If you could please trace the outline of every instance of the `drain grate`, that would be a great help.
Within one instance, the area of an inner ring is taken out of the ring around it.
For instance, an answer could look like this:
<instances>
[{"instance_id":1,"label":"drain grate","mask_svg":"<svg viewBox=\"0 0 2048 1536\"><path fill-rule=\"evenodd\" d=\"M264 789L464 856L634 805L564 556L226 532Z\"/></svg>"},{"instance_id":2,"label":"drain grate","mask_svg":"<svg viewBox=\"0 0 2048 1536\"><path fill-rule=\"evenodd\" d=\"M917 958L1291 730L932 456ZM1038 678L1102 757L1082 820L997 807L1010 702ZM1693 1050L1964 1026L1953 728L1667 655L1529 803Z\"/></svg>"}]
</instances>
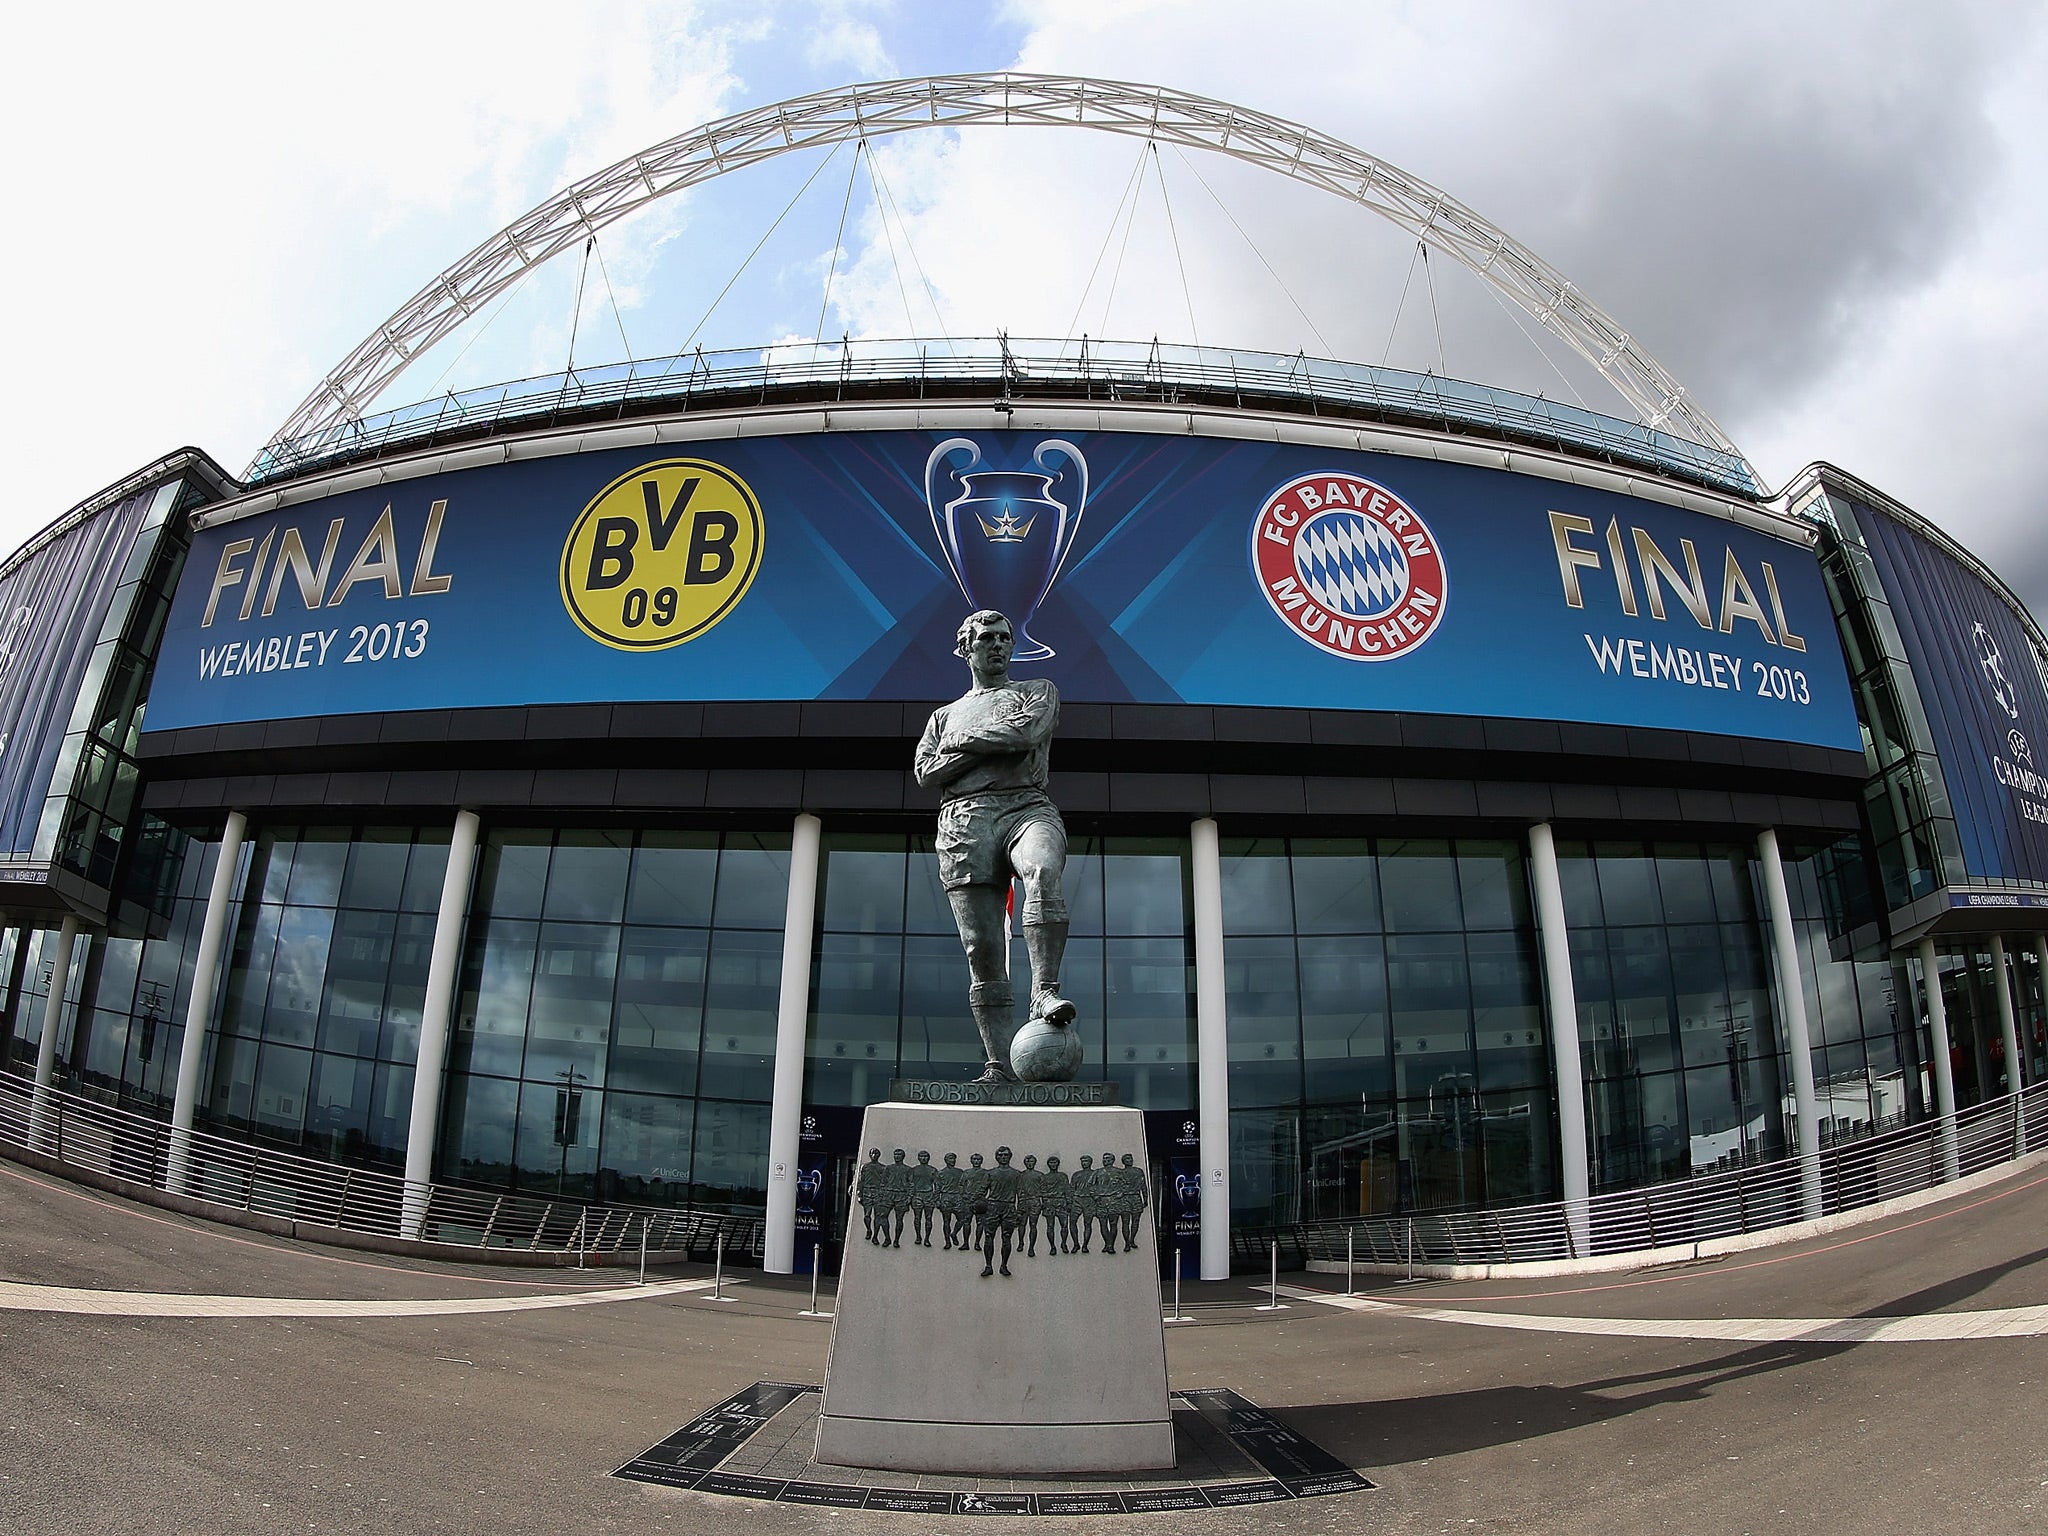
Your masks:
<instances>
[{"instance_id":1,"label":"drain grate","mask_svg":"<svg viewBox=\"0 0 2048 1536\"><path fill-rule=\"evenodd\" d=\"M817 1386L761 1381L722 1401L612 1474L621 1478L737 1498L895 1513L1071 1516L1188 1511L1275 1502L1368 1490L1376 1485L1260 1407L1228 1389L1185 1389L1172 1394L1177 1465L1156 1475L1118 1474L1086 1479L971 1478L825 1466L810 1459L819 1402Z\"/></svg>"}]
</instances>

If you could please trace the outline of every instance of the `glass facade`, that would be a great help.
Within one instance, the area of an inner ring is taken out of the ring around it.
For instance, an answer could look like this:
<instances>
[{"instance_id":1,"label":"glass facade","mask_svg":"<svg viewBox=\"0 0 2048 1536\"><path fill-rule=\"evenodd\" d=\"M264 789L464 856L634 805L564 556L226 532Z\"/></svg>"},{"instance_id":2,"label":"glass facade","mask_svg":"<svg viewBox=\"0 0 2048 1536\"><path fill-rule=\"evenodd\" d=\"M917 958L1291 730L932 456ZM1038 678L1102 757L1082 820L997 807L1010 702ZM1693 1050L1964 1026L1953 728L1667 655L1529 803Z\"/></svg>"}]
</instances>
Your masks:
<instances>
[{"instance_id":1,"label":"glass facade","mask_svg":"<svg viewBox=\"0 0 2048 1536\"><path fill-rule=\"evenodd\" d=\"M665 1204L756 1204L765 1197L767 1138L789 862L788 839L748 832L511 829L492 830L482 843L451 1041L438 1173L445 1180L569 1197Z\"/></svg>"},{"instance_id":2,"label":"glass facade","mask_svg":"<svg viewBox=\"0 0 2048 1536\"><path fill-rule=\"evenodd\" d=\"M1550 1194L1556 1139L1547 1038L1524 856L1518 844L1496 840L1328 839L1224 840L1222 874L1231 1087L1232 1219L1261 1224L1509 1203Z\"/></svg>"}]
</instances>

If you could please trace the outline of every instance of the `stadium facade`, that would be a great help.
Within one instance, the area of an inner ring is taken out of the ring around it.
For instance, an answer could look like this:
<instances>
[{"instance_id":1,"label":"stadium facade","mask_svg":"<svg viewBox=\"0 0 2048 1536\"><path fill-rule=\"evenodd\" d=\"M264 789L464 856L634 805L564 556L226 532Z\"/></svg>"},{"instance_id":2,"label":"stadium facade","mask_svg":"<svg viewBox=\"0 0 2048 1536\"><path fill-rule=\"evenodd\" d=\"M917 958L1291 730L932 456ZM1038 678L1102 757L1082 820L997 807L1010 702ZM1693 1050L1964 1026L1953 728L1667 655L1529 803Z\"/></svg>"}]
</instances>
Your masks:
<instances>
[{"instance_id":1,"label":"stadium facade","mask_svg":"<svg viewBox=\"0 0 2048 1536\"><path fill-rule=\"evenodd\" d=\"M1232 1237L1298 1221L1525 1204L1791 1156L2013 1092L2048 1069L2048 757L2048 641L1996 574L1918 515L1825 464L1769 499L1727 444L1395 371L1229 352L1000 342L682 359L540 381L280 439L242 482L190 450L74 508L0 567L5 1068L14 1083L70 1090L412 1179L609 1203L767 1209L767 1265L838 1238L861 1110L897 1077L968 1076L980 1065L911 750L930 710L963 686L950 636L970 607L1001 606L1019 623L1019 670L1061 688L1053 789L1073 835L1066 991L1082 1008L1089 1065L1146 1114L1163 1236L1222 1273Z\"/></svg>"}]
</instances>

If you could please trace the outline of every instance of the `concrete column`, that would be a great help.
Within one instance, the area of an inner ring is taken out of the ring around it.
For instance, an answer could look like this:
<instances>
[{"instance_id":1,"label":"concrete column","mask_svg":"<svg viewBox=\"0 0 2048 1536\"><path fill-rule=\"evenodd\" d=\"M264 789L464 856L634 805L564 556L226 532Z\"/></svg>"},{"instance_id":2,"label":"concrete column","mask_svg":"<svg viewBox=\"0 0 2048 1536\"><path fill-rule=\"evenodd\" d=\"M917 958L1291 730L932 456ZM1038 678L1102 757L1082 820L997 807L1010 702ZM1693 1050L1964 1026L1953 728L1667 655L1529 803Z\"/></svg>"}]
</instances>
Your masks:
<instances>
[{"instance_id":1,"label":"concrete column","mask_svg":"<svg viewBox=\"0 0 2048 1536\"><path fill-rule=\"evenodd\" d=\"M799 1156L810 980L821 855L821 821L814 815L800 812L794 820L780 980L768 1150L769 1161L764 1241L764 1271L777 1274L793 1273L795 1257L796 1167Z\"/></svg>"},{"instance_id":2,"label":"concrete column","mask_svg":"<svg viewBox=\"0 0 2048 1536\"><path fill-rule=\"evenodd\" d=\"M190 1171L191 1136L207 1032L211 1024L229 911L235 895L235 880L247 827L246 814L232 810L226 820L204 914L175 1087L165 1188L177 1193L186 1193Z\"/></svg>"},{"instance_id":3,"label":"concrete column","mask_svg":"<svg viewBox=\"0 0 2048 1536\"><path fill-rule=\"evenodd\" d=\"M1545 822L1529 828L1529 849L1551 1037L1560 1141L1560 1181L1574 1252L1582 1255L1590 1250L1589 1193L1589 1149L1577 1006L1559 869L1552 828Z\"/></svg>"},{"instance_id":4,"label":"concrete column","mask_svg":"<svg viewBox=\"0 0 2048 1536\"><path fill-rule=\"evenodd\" d=\"M1774 829L1768 827L1759 834L1758 845L1771 924L1786 1050L1790 1061L1794 1088L1797 1149L1800 1160L1803 1216L1815 1220L1823 1214L1818 1112L1811 1053L1811 1038L1800 972L1796 939L1782 859Z\"/></svg>"},{"instance_id":5,"label":"concrete column","mask_svg":"<svg viewBox=\"0 0 2048 1536\"><path fill-rule=\"evenodd\" d=\"M2005 942L2002 936L1994 935L1991 939L1996 998L2007 1065L2007 1094L2017 1094L2024 1086L2023 1062L2020 1053L2018 1024Z\"/></svg>"},{"instance_id":6,"label":"concrete column","mask_svg":"<svg viewBox=\"0 0 2048 1536\"><path fill-rule=\"evenodd\" d=\"M1196 967L1198 1127L1200 1154L1200 1279L1227 1280L1230 1272L1230 1166L1229 1065L1219 832L1217 822L1205 816L1191 824L1191 869Z\"/></svg>"},{"instance_id":7,"label":"concrete column","mask_svg":"<svg viewBox=\"0 0 2048 1536\"><path fill-rule=\"evenodd\" d=\"M1955 1123L1956 1105L1949 1035L1940 981L1938 957L1934 942L1931 937L1921 939L1917 949L1926 997L1936 1096L1945 1179L1954 1179L1960 1174Z\"/></svg>"},{"instance_id":8,"label":"concrete column","mask_svg":"<svg viewBox=\"0 0 2048 1536\"><path fill-rule=\"evenodd\" d=\"M54 1147L44 1145L53 1130L54 1112L52 1092L56 1043L78 927L76 916L67 913L61 923L43 1015L41 1035L33 1079L29 1140L32 1148L50 1153Z\"/></svg>"},{"instance_id":9,"label":"concrete column","mask_svg":"<svg viewBox=\"0 0 2048 1536\"><path fill-rule=\"evenodd\" d=\"M461 808L455 816L441 894L422 1010L405 1161L400 1233L407 1238L420 1238L429 1200L444 1089L445 1067L480 824L476 812Z\"/></svg>"}]
</instances>

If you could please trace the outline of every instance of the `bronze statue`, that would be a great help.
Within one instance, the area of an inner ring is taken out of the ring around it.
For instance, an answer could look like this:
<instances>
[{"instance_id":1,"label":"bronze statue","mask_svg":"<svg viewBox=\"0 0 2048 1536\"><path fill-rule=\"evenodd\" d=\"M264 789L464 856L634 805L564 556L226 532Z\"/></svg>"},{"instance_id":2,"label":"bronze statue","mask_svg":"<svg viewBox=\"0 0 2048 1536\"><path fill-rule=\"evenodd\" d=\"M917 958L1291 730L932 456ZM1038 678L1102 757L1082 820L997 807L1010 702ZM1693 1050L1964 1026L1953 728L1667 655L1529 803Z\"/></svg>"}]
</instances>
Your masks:
<instances>
[{"instance_id":1,"label":"bronze statue","mask_svg":"<svg viewBox=\"0 0 2048 1536\"><path fill-rule=\"evenodd\" d=\"M915 773L920 785L939 788L941 799L936 845L941 876L969 962L971 1007L987 1060L979 1082L1015 1081L1007 1055L1014 1000L1005 951L1005 905L1012 877L1025 885L1021 922L1032 970L1030 1018L1063 1027L1072 1021L1076 1009L1059 993L1059 972L1070 926L1061 884L1068 844L1063 820L1047 793L1049 745L1060 707L1056 686L1043 679L1012 680L1008 670L1015 639L1011 621L993 610L981 610L964 620L956 635L956 653L967 661L974 680L969 693L933 712L916 750Z\"/></svg>"}]
</instances>

